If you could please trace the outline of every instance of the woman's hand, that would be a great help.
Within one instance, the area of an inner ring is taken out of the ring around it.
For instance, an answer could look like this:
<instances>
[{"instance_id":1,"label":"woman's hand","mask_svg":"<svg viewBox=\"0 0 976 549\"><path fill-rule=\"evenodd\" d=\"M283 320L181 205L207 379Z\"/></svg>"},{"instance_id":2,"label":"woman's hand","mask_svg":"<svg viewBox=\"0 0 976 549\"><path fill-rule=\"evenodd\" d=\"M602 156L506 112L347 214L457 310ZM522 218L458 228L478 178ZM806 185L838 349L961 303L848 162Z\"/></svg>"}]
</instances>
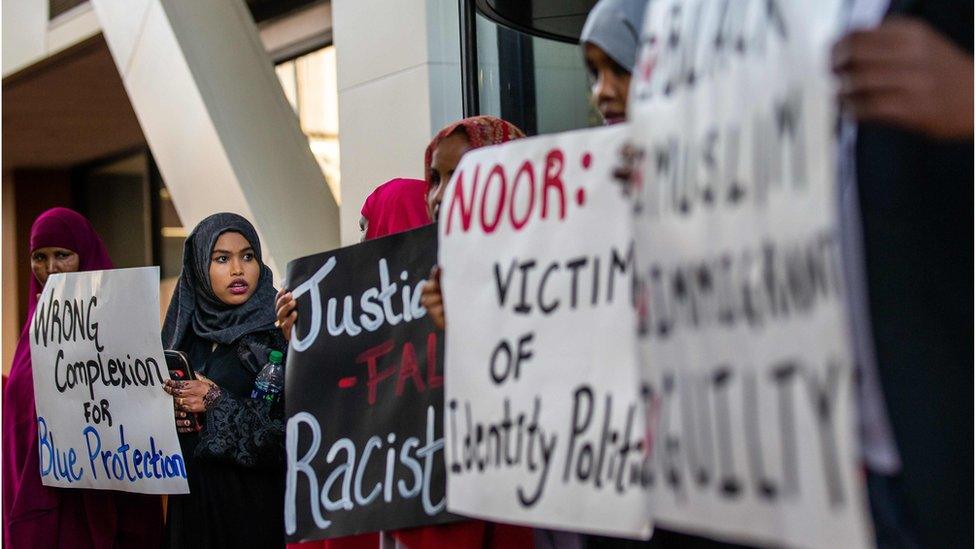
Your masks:
<instances>
[{"instance_id":1,"label":"woman's hand","mask_svg":"<svg viewBox=\"0 0 976 549\"><path fill-rule=\"evenodd\" d=\"M833 48L832 57L833 72L839 77L841 107L859 120L895 125L941 139L973 139L973 57L925 22L913 18L895 17L884 21L877 29L852 32L841 39Z\"/></svg>"},{"instance_id":2,"label":"woman's hand","mask_svg":"<svg viewBox=\"0 0 976 549\"><path fill-rule=\"evenodd\" d=\"M295 308L297 304L290 291L283 288L279 290L276 299L276 324L280 329L286 341L290 341L291 330L297 319L297 312Z\"/></svg>"},{"instance_id":3,"label":"woman's hand","mask_svg":"<svg viewBox=\"0 0 976 549\"><path fill-rule=\"evenodd\" d=\"M429 278L422 289L421 299L421 303L426 309L436 327L440 329L444 329L446 324L443 301L440 284L441 269L438 265L432 268Z\"/></svg>"},{"instance_id":4,"label":"woman's hand","mask_svg":"<svg viewBox=\"0 0 976 549\"><path fill-rule=\"evenodd\" d=\"M189 414L202 413L207 410L207 402L212 402L213 398L205 398L209 392L221 390L213 382L200 374L195 374L198 379L189 381L182 381L166 380L163 389L174 398L174 408L176 412L176 425L179 433L196 432Z\"/></svg>"}]
</instances>

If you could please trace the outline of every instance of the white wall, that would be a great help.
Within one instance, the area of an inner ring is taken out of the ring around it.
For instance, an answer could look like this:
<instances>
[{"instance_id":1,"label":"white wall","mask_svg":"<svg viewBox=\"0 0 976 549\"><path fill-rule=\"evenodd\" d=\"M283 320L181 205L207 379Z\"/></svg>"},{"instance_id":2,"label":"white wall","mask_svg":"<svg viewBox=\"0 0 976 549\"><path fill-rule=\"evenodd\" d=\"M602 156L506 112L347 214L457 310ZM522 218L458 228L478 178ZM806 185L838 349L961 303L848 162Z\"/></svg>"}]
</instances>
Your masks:
<instances>
[{"instance_id":1,"label":"white wall","mask_svg":"<svg viewBox=\"0 0 976 549\"><path fill-rule=\"evenodd\" d=\"M2 58L2 73L4 77L26 67L51 55L97 34L100 29L96 18L89 4L84 4L61 14L52 21L48 21L48 0L2 0L2 45L0 51Z\"/></svg>"},{"instance_id":2,"label":"white wall","mask_svg":"<svg viewBox=\"0 0 976 549\"><path fill-rule=\"evenodd\" d=\"M333 0L333 26L337 60L340 148L342 179L341 236L343 244L356 243L360 238L359 212L366 197L377 186L394 177L423 178L423 154L430 139L444 124L462 117L457 3L443 0L404 0L394 3L353 0Z\"/></svg>"},{"instance_id":3,"label":"white wall","mask_svg":"<svg viewBox=\"0 0 976 549\"><path fill-rule=\"evenodd\" d=\"M2 0L2 46L0 50L2 57L2 71L4 76L24 67L45 56L45 41L47 26L48 9L46 0Z\"/></svg>"}]
</instances>

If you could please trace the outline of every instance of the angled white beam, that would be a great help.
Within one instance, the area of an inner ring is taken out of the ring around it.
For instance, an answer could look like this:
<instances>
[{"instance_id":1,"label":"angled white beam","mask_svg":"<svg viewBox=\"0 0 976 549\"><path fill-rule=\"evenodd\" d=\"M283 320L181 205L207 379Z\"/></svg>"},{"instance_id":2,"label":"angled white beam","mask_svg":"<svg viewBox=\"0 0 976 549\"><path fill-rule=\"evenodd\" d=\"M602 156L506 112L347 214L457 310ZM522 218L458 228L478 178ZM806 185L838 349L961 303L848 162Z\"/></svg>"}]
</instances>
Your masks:
<instances>
[{"instance_id":1,"label":"angled white beam","mask_svg":"<svg viewBox=\"0 0 976 549\"><path fill-rule=\"evenodd\" d=\"M339 246L339 208L328 187L278 81L244 1L156 0L91 0L134 109L182 221L189 229L212 212L235 211L252 220L261 235L268 261L279 281L287 260Z\"/></svg>"}]
</instances>

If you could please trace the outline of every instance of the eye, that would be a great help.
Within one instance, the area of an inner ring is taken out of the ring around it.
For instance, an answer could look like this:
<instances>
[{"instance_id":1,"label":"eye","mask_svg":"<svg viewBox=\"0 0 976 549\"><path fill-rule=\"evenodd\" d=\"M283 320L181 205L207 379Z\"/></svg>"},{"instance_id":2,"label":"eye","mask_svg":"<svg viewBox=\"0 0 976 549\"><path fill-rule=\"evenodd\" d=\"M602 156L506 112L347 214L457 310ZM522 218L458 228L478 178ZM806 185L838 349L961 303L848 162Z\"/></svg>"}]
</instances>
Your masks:
<instances>
[{"instance_id":1,"label":"eye","mask_svg":"<svg viewBox=\"0 0 976 549\"><path fill-rule=\"evenodd\" d=\"M612 60L610 60L611 69L614 74L619 77L628 76L632 73L618 63Z\"/></svg>"},{"instance_id":2,"label":"eye","mask_svg":"<svg viewBox=\"0 0 976 549\"><path fill-rule=\"evenodd\" d=\"M592 62L587 59L586 64L587 73L591 81L596 80L597 76L597 71Z\"/></svg>"},{"instance_id":3,"label":"eye","mask_svg":"<svg viewBox=\"0 0 976 549\"><path fill-rule=\"evenodd\" d=\"M218 255L213 258L212 261L218 263L226 263L229 259L227 255Z\"/></svg>"},{"instance_id":4,"label":"eye","mask_svg":"<svg viewBox=\"0 0 976 549\"><path fill-rule=\"evenodd\" d=\"M252 252L248 252L243 255L244 260L250 262L248 261L253 261L255 258L255 254Z\"/></svg>"},{"instance_id":5,"label":"eye","mask_svg":"<svg viewBox=\"0 0 976 549\"><path fill-rule=\"evenodd\" d=\"M32 260L38 262L44 262L46 258L44 254L42 253L36 253L32 256Z\"/></svg>"},{"instance_id":6,"label":"eye","mask_svg":"<svg viewBox=\"0 0 976 549\"><path fill-rule=\"evenodd\" d=\"M63 251L59 251L55 253L55 257L62 260L67 258L71 256L71 253Z\"/></svg>"}]
</instances>

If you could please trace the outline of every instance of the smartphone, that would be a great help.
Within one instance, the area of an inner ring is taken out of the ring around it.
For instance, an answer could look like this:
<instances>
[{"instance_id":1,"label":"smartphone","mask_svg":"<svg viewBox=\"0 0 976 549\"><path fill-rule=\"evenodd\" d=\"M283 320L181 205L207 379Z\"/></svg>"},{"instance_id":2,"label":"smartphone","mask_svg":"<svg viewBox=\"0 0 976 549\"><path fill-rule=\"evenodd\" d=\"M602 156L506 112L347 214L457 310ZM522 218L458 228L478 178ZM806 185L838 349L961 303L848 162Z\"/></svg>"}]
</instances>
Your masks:
<instances>
[{"instance_id":1,"label":"smartphone","mask_svg":"<svg viewBox=\"0 0 976 549\"><path fill-rule=\"evenodd\" d=\"M172 350L164 350L164 355L171 379L175 381L186 381L196 379L192 369L189 364L186 354L180 351Z\"/></svg>"},{"instance_id":2,"label":"smartphone","mask_svg":"<svg viewBox=\"0 0 976 549\"><path fill-rule=\"evenodd\" d=\"M196 380L195 376L185 353L174 350L164 350L164 355L171 379L175 381L181 381ZM196 413L189 413L187 418L191 421L190 428L198 432L202 429L202 424L200 419Z\"/></svg>"}]
</instances>

